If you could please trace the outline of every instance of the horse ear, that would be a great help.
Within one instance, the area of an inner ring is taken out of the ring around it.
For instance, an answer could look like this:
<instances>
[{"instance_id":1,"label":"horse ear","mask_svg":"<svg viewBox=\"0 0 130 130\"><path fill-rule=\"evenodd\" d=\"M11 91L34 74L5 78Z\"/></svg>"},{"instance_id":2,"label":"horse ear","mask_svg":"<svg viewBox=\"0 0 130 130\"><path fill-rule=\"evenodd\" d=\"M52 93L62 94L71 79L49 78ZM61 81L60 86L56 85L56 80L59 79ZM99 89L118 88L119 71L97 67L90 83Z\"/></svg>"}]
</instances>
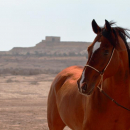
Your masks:
<instances>
[{"instance_id":1,"label":"horse ear","mask_svg":"<svg viewBox=\"0 0 130 130\"><path fill-rule=\"evenodd\" d=\"M96 22L93 18L92 23L92 28L94 32L94 33L99 34L97 33L101 32L101 29L97 24Z\"/></svg>"},{"instance_id":2,"label":"horse ear","mask_svg":"<svg viewBox=\"0 0 130 130\"><path fill-rule=\"evenodd\" d=\"M109 22L106 20L105 21L105 28L109 33L111 31L111 27Z\"/></svg>"}]
</instances>

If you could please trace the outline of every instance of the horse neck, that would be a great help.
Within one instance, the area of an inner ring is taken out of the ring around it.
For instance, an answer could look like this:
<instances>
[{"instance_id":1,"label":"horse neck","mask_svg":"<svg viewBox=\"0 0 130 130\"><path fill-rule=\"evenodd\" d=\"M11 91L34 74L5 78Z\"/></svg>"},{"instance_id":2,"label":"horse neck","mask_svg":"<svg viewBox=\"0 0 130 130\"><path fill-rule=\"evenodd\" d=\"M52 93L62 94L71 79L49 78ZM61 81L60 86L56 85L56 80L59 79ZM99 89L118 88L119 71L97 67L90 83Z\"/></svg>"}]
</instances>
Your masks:
<instances>
[{"instance_id":1,"label":"horse neck","mask_svg":"<svg viewBox=\"0 0 130 130\"><path fill-rule=\"evenodd\" d=\"M120 62L121 60L121 62L115 75L114 75L107 79L103 82L103 90L113 98L119 100L117 101L122 101L120 100L124 101L124 99L122 99L127 97L127 102L128 100L129 102L128 97L130 97L130 79L129 66L128 55L126 55L126 57L121 59ZM122 55L121 53L120 55Z\"/></svg>"},{"instance_id":2,"label":"horse neck","mask_svg":"<svg viewBox=\"0 0 130 130\"><path fill-rule=\"evenodd\" d=\"M126 62L122 62L122 64L120 65L118 70L116 74L104 80L102 84L103 86L103 91L117 102L122 105L130 109L130 103L129 105L130 99L130 81L129 64ZM88 102L92 104L90 106L97 109L97 110L101 111L101 109L103 110L107 108L108 106L110 107L111 105L115 106L115 104L111 102L111 100L104 95L104 94L100 92L98 88L96 88L95 87L94 92L89 98L92 102ZM115 110L114 108L113 110Z\"/></svg>"},{"instance_id":3,"label":"horse neck","mask_svg":"<svg viewBox=\"0 0 130 130\"><path fill-rule=\"evenodd\" d=\"M105 80L103 84L103 88L106 92L107 91L113 95L113 94L117 93L117 95L122 94L120 93L124 94L122 93L126 94L126 91L128 93L130 89L130 78L129 71L125 71L125 72L120 70L120 71L115 74L117 75L115 75L110 78L106 79L106 82Z\"/></svg>"}]
</instances>

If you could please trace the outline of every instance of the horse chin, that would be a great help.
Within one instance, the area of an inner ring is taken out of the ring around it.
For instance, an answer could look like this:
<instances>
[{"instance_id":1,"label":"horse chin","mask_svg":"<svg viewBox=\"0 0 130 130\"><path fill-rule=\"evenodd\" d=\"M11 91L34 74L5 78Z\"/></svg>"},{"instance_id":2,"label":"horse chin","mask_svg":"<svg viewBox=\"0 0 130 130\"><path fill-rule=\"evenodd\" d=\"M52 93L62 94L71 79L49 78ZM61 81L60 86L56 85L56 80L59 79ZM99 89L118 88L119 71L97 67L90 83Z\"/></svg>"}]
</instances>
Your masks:
<instances>
[{"instance_id":1,"label":"horse chin","mask_svg":"<svg viewBox=\"0 0 130 130\"><path fill-rule=\"evenodd\" d=\"M93 93L94 87L93 87L85 94L87 95L91 95Z\"/></svg>"},{"instance_id":2,"label":"horse chin","mask_svg":"<svg viewBox=\"0 0 130 130\"><path fill-rule=\"evenodd\" d=\"M95 86L93 86L93 87L85 92L81 91L83 92L80 91L81 94L87 96L91 95L93 92Z\"/></svg>"}]
</instances>

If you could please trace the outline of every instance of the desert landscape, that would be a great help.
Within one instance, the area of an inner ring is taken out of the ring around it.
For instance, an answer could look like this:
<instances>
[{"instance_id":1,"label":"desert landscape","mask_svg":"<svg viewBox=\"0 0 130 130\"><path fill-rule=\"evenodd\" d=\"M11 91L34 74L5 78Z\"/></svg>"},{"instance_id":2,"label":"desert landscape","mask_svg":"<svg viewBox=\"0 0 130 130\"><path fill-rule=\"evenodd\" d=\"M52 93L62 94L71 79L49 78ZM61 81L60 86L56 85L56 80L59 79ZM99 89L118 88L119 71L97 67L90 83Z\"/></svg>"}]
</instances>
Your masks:
<instances>
[{"instance_id":1,"label":"desert landscape","mask_svg":"<svg viewBox=\"0 0 130 130\"><path fill-rule=\"evenodd\" d=\"M42 75L32 76L14 76L10 75L0 76L1 85L0 88L0 113L0 129L3 130L48 130L47 124L46 113L46 109L47 97L51 82L53 79L55 75L51 75L43 74Z\"/></svg>"},{"instance_id":2,"label":"desert landscape","mask_svg":"<svg viewBox=\"0 0 130 130\"><path fill-rule=\"evenodd\" d=\"M50 87L51 84L56 75L57 74L63 69L70 66L75 65L77 65L84 66L87 60L85 56L68 56L60 56L47 56L25 55L1 55L0 58L0 113L0 130L48 130L47 119L47 98ZM68 126L67 128L66 126L65 130L69 130Z\"/></svg>"},{"instance_id":3,"label":"desert landscape","mask_svg":"<svg viewBox=\"0 0 130 130\"><path fill-rule=\"evenodd\" d=\"M106 130L130 130L130 115L126 110L130 111L129 101L130 102L129 76L130 58L130 26L129 17L130 7L129 9L130 2L129 0L123 1L118 1L111 0L107 1L99 0L95 1L95 0L44 0L0 0L0 59L0 130L49 130L47 119L47 103L49 91L52 83L58 73L64 69L71 66L76 66L85 67L81 77L78 81L78 86L76 86L74 81L80 75L76 75L71 78L71 73L67 74L67 76L63 74L63 80L57 82L66 87L58 91L58 102L62 101L59 106L61 109L62 116L67 115L66 123L72 128L98 130L102 129ZM72 92L77 92L74 90L69 92L69 87L74 88L70 85L74 85L79 93L74 95ZM92 95L87 98L77 94L87 95ZM63 130L71 130L67 125ZM83 122L81 127L79 126L79 122ZM73 70L79 73L78 69ZM56 109L52 107L50 111ZM129 59L129 67L127 65ZM71 68L67 70L71 72ZM63 96L67 94L70 96ZM71 110L76 110L72 112Z\"/></svg>"}]
</instances>

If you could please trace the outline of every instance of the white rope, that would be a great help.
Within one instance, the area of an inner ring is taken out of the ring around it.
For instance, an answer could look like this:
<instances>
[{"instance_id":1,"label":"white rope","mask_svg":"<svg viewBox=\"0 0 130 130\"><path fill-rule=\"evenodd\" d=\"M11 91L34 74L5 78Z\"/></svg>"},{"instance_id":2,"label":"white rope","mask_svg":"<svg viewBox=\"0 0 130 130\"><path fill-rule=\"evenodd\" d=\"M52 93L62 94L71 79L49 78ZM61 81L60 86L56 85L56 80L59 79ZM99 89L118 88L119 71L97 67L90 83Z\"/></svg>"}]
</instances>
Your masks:
<instances>
[{"instance_id":1,"label":"white rope","mask_svg":"<svg viewBox=\"0 0 130 130\"><path fill-rule=\"evenodd\" d=\"M103 80L103 75L100 75L101 77L99 82L97 86L98 89L99 87L100 93L103 89L103 84L102 86ZM98 86L101 84L101 87Z\"/></svg>"},{"instance_id":2,"label":"white rope","mask_svg":"<svg viewBox=\"0 0 130 130\"><path fill-rule=\"evenodd\" d=\"M108 63L105 68L104 70L104 72L110 63L114 53L115 49L113 49L113 51Z\"/></svg>"},{"instance_id":3,"label":"white rope","mask_svg":"<svg viewBox=\"0 0 130 130\"><path fill-rule=\"evenodd\" d=\"M99 73L101 72L99 71L95 68L89 65L84 65L87 66L93 69Z\"/></svg>"}]
</instances>

